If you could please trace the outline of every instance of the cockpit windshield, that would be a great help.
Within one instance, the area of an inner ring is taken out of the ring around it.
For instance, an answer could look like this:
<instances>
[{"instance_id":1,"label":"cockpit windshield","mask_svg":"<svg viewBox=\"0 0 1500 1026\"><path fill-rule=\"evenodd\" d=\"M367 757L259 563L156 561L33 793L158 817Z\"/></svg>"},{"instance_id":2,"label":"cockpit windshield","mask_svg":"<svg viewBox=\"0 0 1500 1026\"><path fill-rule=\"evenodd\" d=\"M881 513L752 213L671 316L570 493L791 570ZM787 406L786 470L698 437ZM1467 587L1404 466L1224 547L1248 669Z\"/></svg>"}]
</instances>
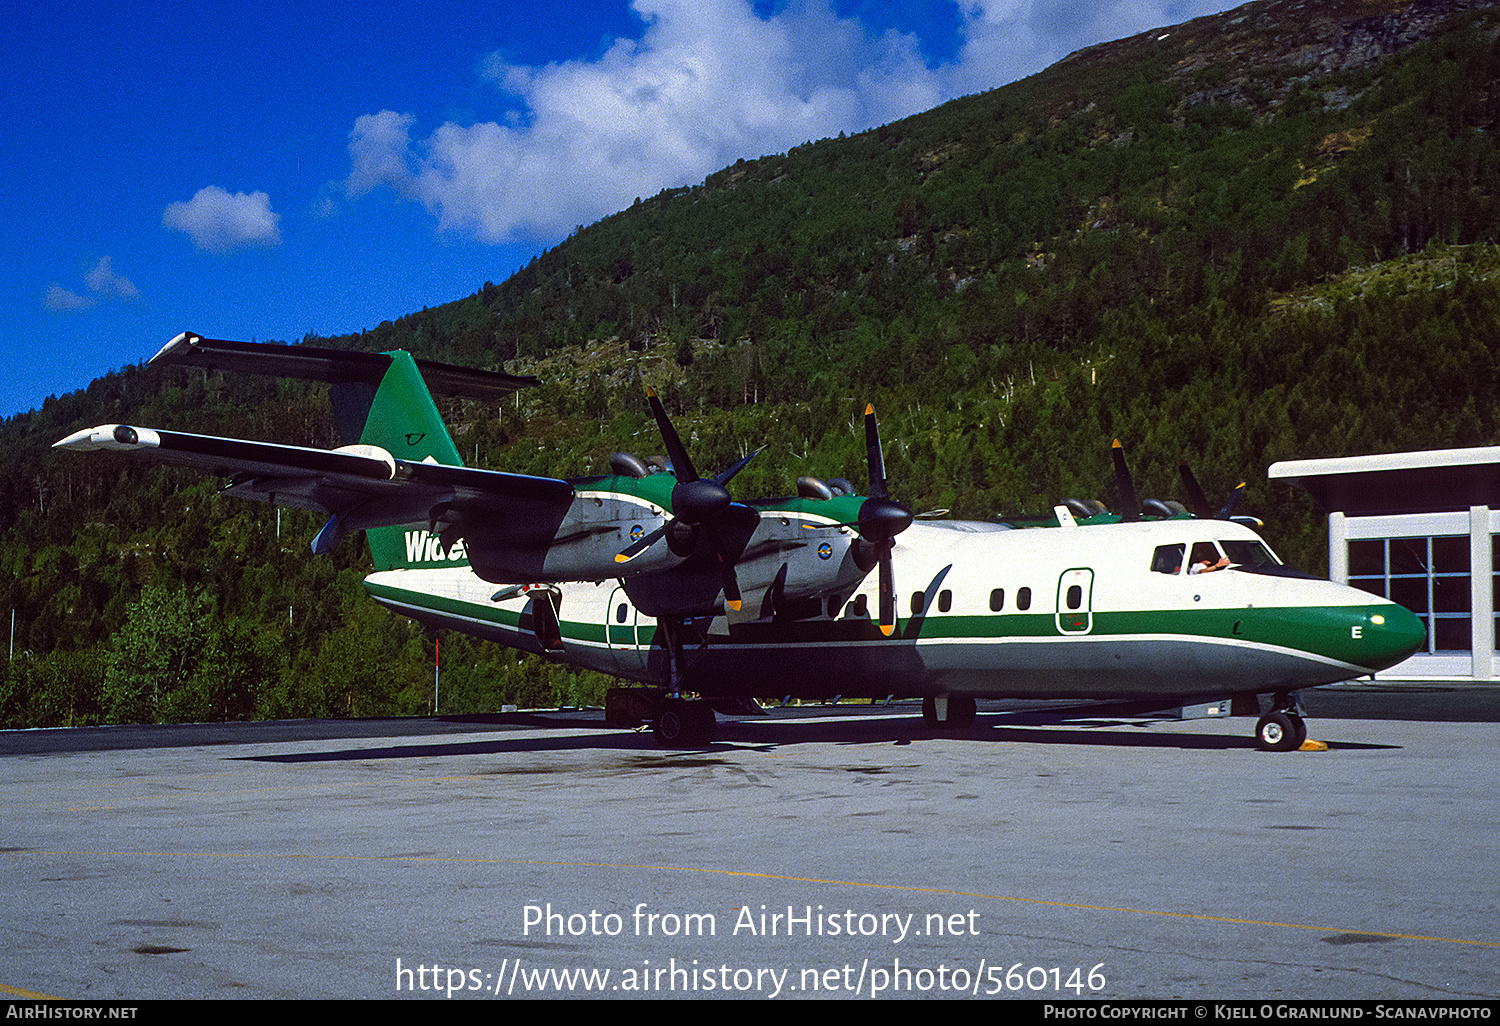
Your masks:
<instances>
[{"instance_id":1,"label":"cockpit windshield","mask_svg":"<svg viewBox=\"0 0 1500 1026\"><path fill-rule=\"evenodd\" d=\"M1219 542L1225 554L1236 568L1259 572L1264 568L1281 566L1280 562L1259 540L1224 540Z\"/></svg>"},{"instance_id":2,"label":"cockpit windshield","mask_svg":"<svg viewBox=\"0 0 1500 1026\"><path fill-rule=\"evenodd\" d=\"M1186 568L1189 575L1230 568L1262 573L1275 572L1281 567L1280 561L1258 540L1235 539L1233 540L1201 541L1193 543L1190 554L1186 544L1161 545L1154 550L1151 566L1153 572L1174 575L1181 573Z\"/></svg>"}]
</instances>

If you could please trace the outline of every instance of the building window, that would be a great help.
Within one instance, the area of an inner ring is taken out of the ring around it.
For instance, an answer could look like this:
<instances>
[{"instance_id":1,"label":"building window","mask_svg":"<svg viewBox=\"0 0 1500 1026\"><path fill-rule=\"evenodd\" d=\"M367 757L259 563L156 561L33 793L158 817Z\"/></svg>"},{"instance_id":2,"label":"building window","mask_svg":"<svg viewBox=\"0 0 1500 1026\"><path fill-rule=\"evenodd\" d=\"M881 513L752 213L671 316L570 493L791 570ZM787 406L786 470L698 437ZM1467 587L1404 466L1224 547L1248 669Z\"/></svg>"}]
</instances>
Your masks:
<instances>
[{"instance_id":1,"label":"building window","mask_svg":"<svg viewBox=\"0 0 1500 1026\"><path fill-rule=\"evenodd\" d=\"M1393 601L1415 613L1427 627L1427 652L1468 651L1472 646L1469 537L1462 535L1353 540L1349 544L1349 584Z\"/></svg>"}]
</instances>

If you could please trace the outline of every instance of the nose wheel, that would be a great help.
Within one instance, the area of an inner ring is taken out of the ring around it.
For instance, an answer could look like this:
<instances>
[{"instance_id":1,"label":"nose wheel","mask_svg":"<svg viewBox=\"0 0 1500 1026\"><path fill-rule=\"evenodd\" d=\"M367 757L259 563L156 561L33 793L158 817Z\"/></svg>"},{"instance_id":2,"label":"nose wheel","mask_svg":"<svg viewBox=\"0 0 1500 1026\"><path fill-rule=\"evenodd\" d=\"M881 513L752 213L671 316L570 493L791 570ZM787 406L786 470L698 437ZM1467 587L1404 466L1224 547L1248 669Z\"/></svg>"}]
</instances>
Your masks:
<instances>
[{"instance_id":1,"label":"nose wheel","mask_svg":"<svg viewBox=\"0 0 1500 1026\"><path fill-rule=\"evenodd\" d=\"M1256 729L1256 744L1261 750L1282 752L1298 750L1307 739L1307 728L1301 717L1293 712L1282 710L1274 710L1259 718Z\"/></svg>"}]
</instances>

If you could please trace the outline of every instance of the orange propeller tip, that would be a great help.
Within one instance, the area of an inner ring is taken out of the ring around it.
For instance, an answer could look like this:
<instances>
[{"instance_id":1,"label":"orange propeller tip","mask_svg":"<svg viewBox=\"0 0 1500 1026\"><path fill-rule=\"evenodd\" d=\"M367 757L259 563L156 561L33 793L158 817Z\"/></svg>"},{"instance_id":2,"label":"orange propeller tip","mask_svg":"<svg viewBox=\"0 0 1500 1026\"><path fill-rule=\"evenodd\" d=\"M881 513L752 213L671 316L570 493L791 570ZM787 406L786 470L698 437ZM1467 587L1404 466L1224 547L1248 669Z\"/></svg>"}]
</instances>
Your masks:
<instances>
[{"instance_id":1,"label":"orange propeller tip","mask_svg":"<svg viewBox=\"0 0 1500 1026\"><path fill-rule=\"evenodd\" d=\"M868 403L865 412L866 416L872 415L874 411L873 403Z\"/></svg>"},{"instance_id":2,"label":"orange propeller tip","mask_svg":"<svg viewBox=\"0 0 1500 1026\"><path fill-rule=\"evenodd\" d=\"M740 611L743 602L739 600L734 600L726 602L729 608L734 611Z\"/></svg>"},{"instance_id":3,"label":"orange propeller tip","mask_svg":"<svg viewBox=\"0 0 1500 1026\"><path fill-rule=\"evenodd\" d=\"M623 554L616 554L615 559L615 563L623 563L628 561L630 557Z\"/></svg>"},{"instance_id":4,"label":"orange propeller tip","mask_svg":"<svg viewBox=\"0 0 1500 1026\"><path fill-rule=\"evenodd\" d=\"M880 629L883 635L888 637L892 635L895 629L895 625L880 624Z\"/></svg>"},{"instance_id":5,"label":"orange propeller tip","mask_svg":"<svg viewBox=\"0 0 1500 1026\"><path fill-rule=\"evenodd\" d=\"M1112 448L1123 448L1121 441L1118 438L1114 439L1112 444Z\"/></svg>"},{"instance_id":6,"label":"orange propeller tip","mask_svg":"<svg viewBox=\"0 0 1500 1026\"><path fill-rule=\"evenodd\" d=\"M646 390L649 397L656 397L657 394L654 387L648 385Z\"/></svg>"}]
</instances>

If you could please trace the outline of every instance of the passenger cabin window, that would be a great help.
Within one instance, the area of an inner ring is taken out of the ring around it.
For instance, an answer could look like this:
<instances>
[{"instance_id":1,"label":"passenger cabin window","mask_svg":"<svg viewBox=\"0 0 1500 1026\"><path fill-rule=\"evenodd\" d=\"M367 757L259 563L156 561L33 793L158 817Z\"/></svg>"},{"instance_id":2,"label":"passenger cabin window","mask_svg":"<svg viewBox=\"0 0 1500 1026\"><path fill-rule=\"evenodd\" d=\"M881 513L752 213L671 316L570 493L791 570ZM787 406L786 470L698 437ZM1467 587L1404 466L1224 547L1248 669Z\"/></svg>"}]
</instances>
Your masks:
<instances>
[{"instance_id":1,"label":"passenger cabin window","mask_svg":"<svg viewBox=\"0 0 1500 1026\"><path fill-rule=\"evenodd\" d=\"M628 608L627 604L623 603L618 605L616 613L616 619L618 623L625 623L627 618Z\"/></svg>"},{"instance_id":2,"label":"passenger cabin window","mask_svg":"<svg viewBox=\"0 0 1500 1026\"><path fill-rule=\"evenodd\" d=\"M997 612L1002 610L1004 606L1004 588L995 588L990 594L989 606L991 610Z\"/></svg>"},{"instance_id":3,"label":"passenger cabin window","mask_svg":"<svg viewBox=\"0 0 1500 1026\"><path fill-rule=\"evenodd\" d=\"M1151 566L1152 571L1165 574L1174 575L1181 571L1186 550L1185 544L1158 546L1155 550Z\"/></svg>"},{"instance_id":4,"label":"passenger cabin window","mask_svg":"<svg viewBox=\"0 0 1500 1026\"><path fill-rule=\"evenodd\" d=\"M1018 590L1016 597L1016 605L1018 609L1024 611L1029 609L1031 602L1031 589L1028 587L1023 587Z\"/></svg>"},{"instance_id":5,"label":"passenger cabin window","mask_svg":"<svg viewBox=\"0 0 1500 1026\"><path fill-rule=\"evenodd\" d=\"M1075 584L1069 587L1066 593L1066 603L1069 610L1078 610L1082 604L1082 591L1081 586Z\"/></svg>"},{"instance_id":6,"label":"passenger cabin window","mask_svg":"<svg viewBox=\"0 0 1500 1026\"><path fill-rule=\"evenodd\" d=\"M925 603L925 596L923 592L914 592L911 597L910 606L911 614L915 616L923 614Z\"/></svg>"},{"instance_id":7,"label":"passenger cabin window","mask_svg":"<svg viewBox=\"0 0 1500 1026\"><path fill-rule=\"evenodd\" d=\"M939 611L945 613L951 611L952 601L952 591L945 589L940 592L938 598L938 605Z\"/></svg>"}]
</instances>

